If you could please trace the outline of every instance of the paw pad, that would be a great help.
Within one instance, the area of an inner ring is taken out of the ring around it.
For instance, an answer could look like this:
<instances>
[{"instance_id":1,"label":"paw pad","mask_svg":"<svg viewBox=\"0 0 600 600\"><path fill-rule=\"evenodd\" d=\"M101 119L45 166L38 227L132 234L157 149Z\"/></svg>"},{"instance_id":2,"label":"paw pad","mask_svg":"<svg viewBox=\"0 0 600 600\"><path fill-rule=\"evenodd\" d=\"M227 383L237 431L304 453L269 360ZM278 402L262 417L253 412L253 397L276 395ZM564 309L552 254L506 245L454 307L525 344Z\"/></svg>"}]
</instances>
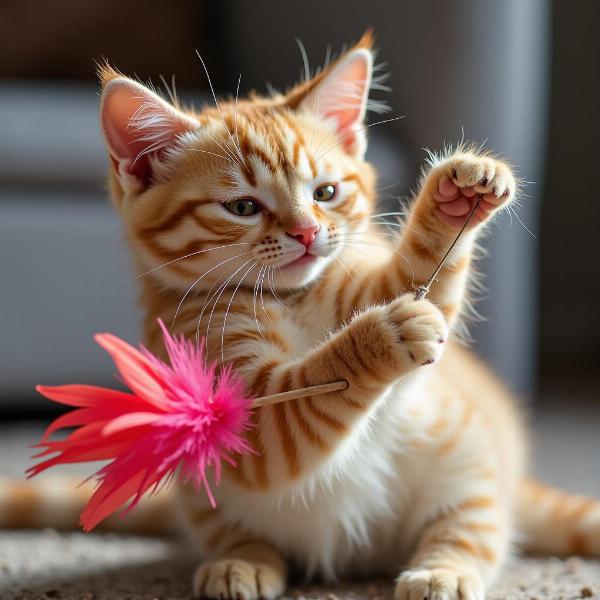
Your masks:
<instances>
[{"instance_id":1,"label":"paw pad","mask_svg":"<svg viewBox=\"0 0 600 600\"><path fill-rule=\"evenodd\" d=\"M475 226L484 222L501 206L512 198L515 188L514 178L508 166L501 162L489 157L465 154L454 158L446 167L442 166L434 176L438 178L437 186L432 195L437 204L435 211L438 218L446 224L457 229L462 226L478 200L479 204L472 218L471 226Z\"/></svg>"}]
</instances>

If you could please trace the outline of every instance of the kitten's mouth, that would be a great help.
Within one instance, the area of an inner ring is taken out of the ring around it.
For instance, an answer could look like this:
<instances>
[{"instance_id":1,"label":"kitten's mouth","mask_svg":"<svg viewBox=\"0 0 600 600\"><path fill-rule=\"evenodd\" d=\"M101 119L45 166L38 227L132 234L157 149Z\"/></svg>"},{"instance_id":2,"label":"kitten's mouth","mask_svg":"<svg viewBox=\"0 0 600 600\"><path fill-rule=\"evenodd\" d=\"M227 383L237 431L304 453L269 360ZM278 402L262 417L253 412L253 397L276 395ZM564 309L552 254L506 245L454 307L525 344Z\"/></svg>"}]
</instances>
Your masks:
<instances>
[{"instance_id":1,"label":"kitten's mouth","mask_svg":"<svg viewBox=\"0 0 600 600\"><path fill-rule=\"evenodd\" d=\"M307 250L303 255L298 258L293 260L282 267L285 268L308 265L317 260L318 257L309 253Z\"/></svg>"}]
</instances>

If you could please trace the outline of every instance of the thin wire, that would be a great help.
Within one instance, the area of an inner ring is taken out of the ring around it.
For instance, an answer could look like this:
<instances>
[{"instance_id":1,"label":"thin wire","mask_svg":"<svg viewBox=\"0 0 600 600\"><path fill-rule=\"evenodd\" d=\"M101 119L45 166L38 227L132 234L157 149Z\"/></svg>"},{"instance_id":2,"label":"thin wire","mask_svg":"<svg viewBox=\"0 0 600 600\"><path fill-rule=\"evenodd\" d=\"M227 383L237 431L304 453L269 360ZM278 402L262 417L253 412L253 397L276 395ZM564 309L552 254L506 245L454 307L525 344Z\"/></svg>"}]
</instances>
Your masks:
<instances>
[{"instance_id":1,"label":"thin wire","mask_svg":"<svg viewBox=\"0 0 600 600\"><path fill-rule=\"evenodd\" d=\"M426 284L417 286L416 290L415 299L419 300L424 298L428 293L433 282L443 267L448 257L458 242L475 213L481 202L481 197L480 195L472 208L465 222L452 243L438 264L436 268L426 283Z\"/></svg>"}]
</instances>

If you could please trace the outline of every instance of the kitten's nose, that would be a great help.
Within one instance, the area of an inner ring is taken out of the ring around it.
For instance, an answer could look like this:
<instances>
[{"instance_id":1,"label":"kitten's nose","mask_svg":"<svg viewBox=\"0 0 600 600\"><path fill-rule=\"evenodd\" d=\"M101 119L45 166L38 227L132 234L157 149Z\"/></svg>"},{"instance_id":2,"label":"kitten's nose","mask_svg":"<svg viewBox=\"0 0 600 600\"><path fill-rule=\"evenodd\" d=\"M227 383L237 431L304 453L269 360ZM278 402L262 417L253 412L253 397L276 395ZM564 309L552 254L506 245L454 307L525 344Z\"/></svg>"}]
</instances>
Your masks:
<instances>
[{"instance_id":1,"label":"kitten's nose","mask_svg":"<svg viewBox=\"0 0 600 600\"><path fill-rule=\"evenodd\" d=\"M296 239L301 243L307 248L312 244L315 239L316 235L320 229L320 225L316 224L306 227L298 226L290 227L286 232L287 235Z\"/></svg>"}]
</instances>

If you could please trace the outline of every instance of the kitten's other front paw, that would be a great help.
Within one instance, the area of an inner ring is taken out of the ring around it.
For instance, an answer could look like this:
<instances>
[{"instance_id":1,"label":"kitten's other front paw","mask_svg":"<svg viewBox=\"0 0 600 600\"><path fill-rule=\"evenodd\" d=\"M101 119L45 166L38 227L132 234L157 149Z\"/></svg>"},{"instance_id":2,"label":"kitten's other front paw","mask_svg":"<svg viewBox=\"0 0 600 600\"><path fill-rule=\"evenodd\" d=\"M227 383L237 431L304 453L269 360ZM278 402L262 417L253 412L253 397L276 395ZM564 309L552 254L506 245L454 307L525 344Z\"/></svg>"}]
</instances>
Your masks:
<instances>
[{"instance_id":1,"label":"kitten's other front paw","mask_svg":"<svg viewBox=\"0 0 600 600\"><path fill-rule=\"evenodd\" d=\"M416 569L406 571L397 579L394 596L396 600L485 600L485 587L483 581L478 575L470 573L462 573L447 569Z\"/></svg>"},{"instance_id":2,"label":"kitten's other front paw","mask_svg":"<svg viewBox=\"0 0 600 600\"><path fill-rule=\"evenodd\" d=\"M462 226L478 198L480 198L480 203L470 223L471 227L487 221L494 212L514 198L516 186L515 179L509 166L503 162L491 157L468 153L458 153L437 166L430 175L434 180L434 189L432 195L436 203L435 213L443 223L457 229Z\"/></svg>"},{"instance_id":3,"label":"kitten's other front paw","mask_svg":"<svg viewBox=\"0 0 600 600\"><path fill-rule=\"evenodd\" d=\"M278 571L271 566L266 564L253 563L238 559L221 559L206 562L199 566L194 576L193 585L194 595L200 598L208 598L218 600L255 600L262 599L271 600L281 595L285 589L285 580Z\"/></svg>"},{"instance_id":4,"label":"kitten's other front paw","mask_svg":"<svg viewBox=\"0 0 600 600\"><path fill-rule=\"evenodd\" d=\"M400 352L408 356L410 360L418 365L428 365L439 359L442 353L443 345L448 335L448 330L446 322L442 313L436 306L427 300L415 300L413 294L405 294L392 301L387 307L388 317L396 329Z\"/></svg>"}]
</instances>

